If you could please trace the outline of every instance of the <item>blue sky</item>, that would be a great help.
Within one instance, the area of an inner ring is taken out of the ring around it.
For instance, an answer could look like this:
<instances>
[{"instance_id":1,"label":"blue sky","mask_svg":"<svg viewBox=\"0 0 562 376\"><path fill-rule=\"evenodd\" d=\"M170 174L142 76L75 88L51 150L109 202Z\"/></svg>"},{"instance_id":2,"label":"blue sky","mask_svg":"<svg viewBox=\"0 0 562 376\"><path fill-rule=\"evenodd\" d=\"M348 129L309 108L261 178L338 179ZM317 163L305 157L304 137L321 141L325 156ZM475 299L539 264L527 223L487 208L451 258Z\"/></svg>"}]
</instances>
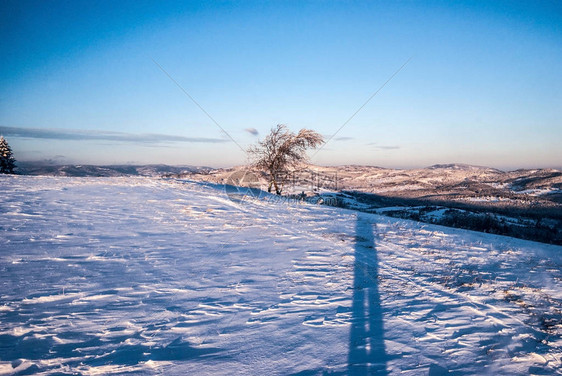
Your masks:
<instances>
[{"instance_id":1,"label":"blue sky","mask_svg":"<svg viewBox=\"0 0 562 376\"><path fill-rule=\"evenodd\" d=\"M426 166L437 163L467 163L504 168L562 167L562 4L555 2L494 2L444 1L358 2L336 1L300 2L66 1L1 1L0 5L0 132L6 136L18 160L49 160L64 163L155 163L227 166L246 163L246 155L157 67L155 60L245 149L280 122L292 129L311 128L329 137L409 58L413 58L312 160L319 164L363 164L405 168ZM257 136L246 129L257 129Z\"/></svg>"}]
</instances>

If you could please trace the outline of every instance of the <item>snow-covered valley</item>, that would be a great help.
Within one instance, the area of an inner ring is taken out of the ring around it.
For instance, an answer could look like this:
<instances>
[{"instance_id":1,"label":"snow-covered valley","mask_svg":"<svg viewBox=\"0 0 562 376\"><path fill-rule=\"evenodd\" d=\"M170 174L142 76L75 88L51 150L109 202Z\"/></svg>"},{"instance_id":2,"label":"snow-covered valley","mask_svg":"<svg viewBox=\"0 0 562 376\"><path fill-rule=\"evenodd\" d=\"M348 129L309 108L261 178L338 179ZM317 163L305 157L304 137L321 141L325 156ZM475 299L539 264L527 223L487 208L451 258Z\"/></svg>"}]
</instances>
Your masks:
<instances>
[{"instance_id":1,"label":"snow-covered valley","mask_svg":"<svg viewBox=\"0 0 562 376\"><path fill-rule=\"evenodd\" d=\"M304 203L229 199L221 185L187 180L133 177L93 178L0 176L0 346L0 374L84 374L133 373L139 374L286 375L386 375L495 375L562 374L562 247Z\"/></svg>"}]
</instances>

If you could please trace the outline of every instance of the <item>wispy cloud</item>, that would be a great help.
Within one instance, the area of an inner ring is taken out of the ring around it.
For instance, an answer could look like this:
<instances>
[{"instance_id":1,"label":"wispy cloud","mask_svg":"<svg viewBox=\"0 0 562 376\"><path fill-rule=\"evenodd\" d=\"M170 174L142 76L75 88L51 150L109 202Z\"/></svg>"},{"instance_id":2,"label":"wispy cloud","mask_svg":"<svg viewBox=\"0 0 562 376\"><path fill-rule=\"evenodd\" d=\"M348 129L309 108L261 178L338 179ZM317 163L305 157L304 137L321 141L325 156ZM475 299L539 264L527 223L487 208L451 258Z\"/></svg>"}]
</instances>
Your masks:
<instances>
[{"instance_id":1,"label":"wispy cloud","mask_svg":"<svg viewBox=\"0 0 562 376\"><path fill-rule=\"evenodd\" d=\"M336 141L347 141L355 139L352 137L347 137L343 136L341 137L337 137L333 139Z\"/></svg>"},{"instance_id":2,"label":"wispy cloud","mask_svg":"<svg viewBox=\"0 0 562 376\"><path fill-rule=\"evenodd\" d=\"M258 129L252 128L245 128L247 129L243 129L247 132L255 136L256 136L260 133L256 130Z\"/></svg>"},{"instance_id":3,"label":"wispy cloud","mask_svg":"<svg viewBox=\"0 0 562 376\"><path fill-rule=\"evenodd\" d=\"M197 137L189 137L149 133L138 134L121 132L90 130L64 129L50 128L28 128L0 126L0 134L9 137L64 140L93 140L148 144L157 144L178 142L199 143L218 143L229 142L225 139Z\"/></svg>"},{"instance_id":4,"label":"wispy cloud","mask_svg":"<svg viewBox=\"0 0 562 376\"><path fill-rule=\"evenodd\" d=\"M371 146L375 149L382 150L396 150L401 148L401 146L397 145L380 145L376 142L370 142L365 145L370 146Z\"/></svg>"},{"instance_id":5,"label":"wispy cloud","mask_svg":"<svg viewBox=\"0 0 562 376\"><path fill-rule=\"evenodd\" d=\"M375 146L376 149L383 150L393 150L400 149L400 146L395 145L393 146Z\"/></svg>"}]
</instances>

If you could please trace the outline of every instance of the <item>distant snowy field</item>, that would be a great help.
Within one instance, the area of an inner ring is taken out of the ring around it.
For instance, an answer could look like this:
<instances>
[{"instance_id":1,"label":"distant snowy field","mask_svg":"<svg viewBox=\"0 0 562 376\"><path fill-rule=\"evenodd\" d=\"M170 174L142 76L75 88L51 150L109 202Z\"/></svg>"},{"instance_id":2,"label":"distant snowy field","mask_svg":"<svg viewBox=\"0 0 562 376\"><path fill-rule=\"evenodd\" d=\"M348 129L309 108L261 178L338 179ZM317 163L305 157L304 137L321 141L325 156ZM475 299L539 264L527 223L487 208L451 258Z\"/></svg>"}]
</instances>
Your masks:
<instances>
[{"instance_id":1,"label":"distant snowy field","mask_svg":"<svg viewBox=\"0 0 562 376\"><path fill-rule=\"evenodd\" d=\"M493 375L562 374L562 247L430 225L323 206L255 201L242 203L230 201L219 185L152 178L83 178L0 176L0 374L98 374L321 375L351 374L434 375Z\"/></svg>"}]
</instances>

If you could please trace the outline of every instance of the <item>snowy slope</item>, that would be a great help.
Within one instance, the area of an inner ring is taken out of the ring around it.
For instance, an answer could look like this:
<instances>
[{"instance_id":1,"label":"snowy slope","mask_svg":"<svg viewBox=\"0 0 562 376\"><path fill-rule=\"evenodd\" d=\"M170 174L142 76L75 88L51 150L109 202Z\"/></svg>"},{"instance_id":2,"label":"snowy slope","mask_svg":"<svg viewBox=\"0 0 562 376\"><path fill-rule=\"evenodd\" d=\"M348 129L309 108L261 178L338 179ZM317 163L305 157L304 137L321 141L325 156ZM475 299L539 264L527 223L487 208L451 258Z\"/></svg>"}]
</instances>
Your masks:
<instances>
[{"instance_id":1,"label":"snowy slope","mask_svg":"<svg viewBox=\"0 0 562 376\"><path fill-rule=\"evenodd\" d=\"M0 373L72 374L136 373L141 374L285 375L362 374L440 375L451 371L457 375L497 375L562 374L562 247L441 227L335 208L305 204L229 200L221 186L187 181L140 178L81 178L0 176Z\"/></svg>"}]
</instances>

